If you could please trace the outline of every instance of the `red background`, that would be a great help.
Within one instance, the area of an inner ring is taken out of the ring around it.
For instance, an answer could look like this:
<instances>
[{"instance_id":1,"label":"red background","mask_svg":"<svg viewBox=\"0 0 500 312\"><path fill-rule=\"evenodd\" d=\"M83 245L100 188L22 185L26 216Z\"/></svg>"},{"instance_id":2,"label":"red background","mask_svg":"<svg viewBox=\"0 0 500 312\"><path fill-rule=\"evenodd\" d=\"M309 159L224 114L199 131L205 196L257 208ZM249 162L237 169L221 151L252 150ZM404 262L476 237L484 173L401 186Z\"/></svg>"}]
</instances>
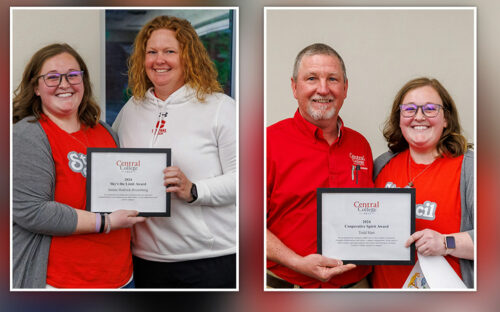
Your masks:
<instances>
[{"instance_id":1,"label":"red background","mask_svg":"<svg viewBox=\"0 0 500 312\"><path fill-rule=\"evenodd\" d=\"M0 311L116 311L125 312L153 308L166 311L175 309L221 311L421 311L498 311L500 304L498 285L500 279L498 239L499 235L498 227L500 218L498 199L499 155L500 109L498 103L500 74L497 66L500 47L497 31L500 27L500 3L492 0L418 1L414 0L406 1L327 1L274 1L270 0L200 1L147 1L72 1L68 0L36 1L3 1L0 5L0 93L1 101L0 144L1 148L0 159L0 198L1 202L0 219ZM239 206L240 216L239 292L153 293L100 293L96 292L30 293L9 292L9 211L10 207L9 162L10 134L9 101L9 6L37 6L41 5L52 6L147 6L239 6L239 52L239 107L240 181ZM463 5L478 7L478 48L477 149L478 186L477 201L478 291L471 293L433 292L373 292L272 293L263 291L263 271L264 267L263 248L264 213L263 137L264 122L263 87L263 6L301 6L315 6L338 5L342 6L405 5L430 5L434 6Z\"/></svg>"}]
</instances>

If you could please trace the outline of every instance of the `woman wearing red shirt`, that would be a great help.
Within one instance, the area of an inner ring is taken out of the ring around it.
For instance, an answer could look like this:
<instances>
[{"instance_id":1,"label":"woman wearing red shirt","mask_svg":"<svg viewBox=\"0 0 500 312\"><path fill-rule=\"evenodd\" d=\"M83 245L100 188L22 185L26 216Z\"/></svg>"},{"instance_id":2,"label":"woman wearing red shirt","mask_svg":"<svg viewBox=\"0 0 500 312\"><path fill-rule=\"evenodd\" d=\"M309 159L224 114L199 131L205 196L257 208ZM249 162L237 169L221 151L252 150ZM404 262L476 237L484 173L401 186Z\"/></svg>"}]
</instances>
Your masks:
<instances>
[{"instance_id":1,"label":"woman wearing red shirt","mask_svg":"<svg viewBox=\"0 0 500 312\"><path fill-rule=\"evenodd\" d=\"M378 157L375 163L375 187L416 187L416 232L410 236L406 243L406 248L415 243L418 255L429 256L443 256L468 287L473 287L474 232L473 227L474 210L473 203L473 153L469 150L470 146L462 134L456 107L453 100L447 91L436 79L420 78L409 81L404 85L395 98L390 115L384 129L384 135L391 151ZM373 287L386 288L401 288L412 270L412 266L384 266L374 266L372 278Z\"/></svg>"}]
</instances>

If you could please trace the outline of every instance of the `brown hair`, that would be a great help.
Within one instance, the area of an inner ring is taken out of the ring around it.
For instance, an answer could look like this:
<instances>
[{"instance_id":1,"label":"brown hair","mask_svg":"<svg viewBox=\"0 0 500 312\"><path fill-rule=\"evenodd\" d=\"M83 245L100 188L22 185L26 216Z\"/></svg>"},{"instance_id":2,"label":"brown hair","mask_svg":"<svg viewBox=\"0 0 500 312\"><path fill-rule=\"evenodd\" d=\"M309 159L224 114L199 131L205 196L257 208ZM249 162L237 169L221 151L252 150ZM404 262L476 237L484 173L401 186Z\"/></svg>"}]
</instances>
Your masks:
<instances>
[{"instance_id":1,"label":"brown hair","mask_svg":"<svg viewBox=\"0 0 500 312\"><path fill-rule=\"evenodd\" d=\"M395 98L392 106L391 113L384 127L383 134L387 141L389 149L393 152L400 152L408 148L408 143L402 133L400 126L400 106L406 94L411 90L425 86L429 86L436 90L440 97L443 103L443 107L444 117L447 123L447 127L443 131L442 135L437 144L436 148L440 156L447 155L455 157L462 155L466 152L468 147L472 147L472 144L468 144L466 139L462 134L462 130L459 121L458 113L454 101L447 91L438 80L430 78L422 77L411 80L400 89Z\"/></svg>"},{"instance_id":2,"label":"brown hair","mask_svg":"<svg viewBox=\"0 0 500 312\"><path fill-rule=\"evenodd\" d=\"M222 88L217 80L217 71L206 50L193 27L187 20L171 16L158 16L150 21L142 27L135 39L134 44L134 49L128 61L129 67L129 87L132 91L133 96L139 98L143 98L147 90L154 85L148 78L144 67L147 43L153 31L160 29L166 29L174 31L176 38L179 42L181 51L180 56L184 71L184 83L188 84L195 89L198 100L203 101L206 94L210 94L214 92L222 92Z\"/></svg>"},{"instance_id":3,"label":"brown hair","mask_svg":"<svg viewBox=\"0 0 500 312\"><path fill-rule=\"evenodd\" d=\"M100 116L100 109L93 97L90 80L87 67L81 56L68 44L63 43L61 44L51 44L37 51L32 57L26 66L20 83L14 92L13 107L13 124L28 116L34 116L35 120L39 120L42 112L42 105L41 98L34 93L39 80L36 78L40 76L40 71L46 60L63 53L67 53L75 58L83 72L84 93L80 104L78 108L78 118L85 125L93 127L98 123Z\"/></svg>"}]
</instances>

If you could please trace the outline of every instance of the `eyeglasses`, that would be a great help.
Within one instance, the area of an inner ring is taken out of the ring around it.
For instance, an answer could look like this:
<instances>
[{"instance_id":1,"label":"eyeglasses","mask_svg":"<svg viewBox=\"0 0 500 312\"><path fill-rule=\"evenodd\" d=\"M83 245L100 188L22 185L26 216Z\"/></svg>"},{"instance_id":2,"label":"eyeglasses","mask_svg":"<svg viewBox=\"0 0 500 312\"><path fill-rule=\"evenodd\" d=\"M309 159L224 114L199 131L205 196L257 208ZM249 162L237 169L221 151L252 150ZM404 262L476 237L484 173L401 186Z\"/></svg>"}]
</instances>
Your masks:
<instances>
[{"instance_id":1,"label":"eyeglasses","mask_svg":"<svg viewBox=\"0 0 500 312\"><path fill-rule=\"evenodd\" d=\"M84 71L71 71L65 74L55 73L46 73L48 74L38 76L37 78L38 80L41 76L42 77L47 87L56 87L60 85L63 76L66 77L67 82L72 85L75 85L81 83Z\"/></svg>"},{"instance_id":2,"label":"eyeglasses","mask_svg":"<svg viewBox=\"0 0 500 312\"><path fill-rule=\"evenodd\" d=\"M417 113L418 109L421 108L423 114L427 117L431 118L436 117L439 113L440 109L444 109L443 105L437 104L428 103L428 104L421 105L411 104L402 104L398 107L400 107L400 112L403 117L414 117Z\"/></svg>"}]
</instances>

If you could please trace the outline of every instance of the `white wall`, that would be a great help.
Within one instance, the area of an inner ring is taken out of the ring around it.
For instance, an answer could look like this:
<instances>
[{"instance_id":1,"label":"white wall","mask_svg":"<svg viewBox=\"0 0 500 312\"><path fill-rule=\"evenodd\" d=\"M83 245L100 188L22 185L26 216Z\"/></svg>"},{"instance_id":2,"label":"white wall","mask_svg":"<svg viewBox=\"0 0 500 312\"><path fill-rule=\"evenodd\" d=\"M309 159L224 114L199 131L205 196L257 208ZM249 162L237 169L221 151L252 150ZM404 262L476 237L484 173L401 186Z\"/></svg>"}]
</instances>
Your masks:
<instances>
[{"instance_id":1,"label":"white wall","mask_svg":"<svg viewBox=\"0 0 500 312\"><path fill-rule=\"evenodd\" d=\"M72 46L83 58L88 68L95 98L103 110L101 118L104 119L104 78L102 74L104 61L103 32L102 15L104 10L73 9L52 9L12 9L12 16L11 51L12 73L12 86L13 90L19 85L25 66L36 51L45 46L54 43L66 43Z\"/></svg>"},{"instance_id":2,"label":"white wall","mask_svg":"<svg viewBox=\"0 0 500 312\"><path fill-rule=\"evenodd\" d=\"M310 10L267 10L265 31L266 89L265 98L266 126L288 117L292 117L297 107L297 103L293 96L290 85L294 59L300 50L310 44L320 42L330 45L343 57L346 66L349 83L348 94L340 113L345 125L362 133L371 144L374 158L388 149L382 134L383 125L389 114L393 99L400 88L409 80L422 76L434 77L439 80L450 93L457 104L462 127L469 142L474 142L474 105L475 101L474 84L475 69L474 56L474 9L460 10L441 10L381 9L316 9Z\"/></svg>"}]
</instances>

